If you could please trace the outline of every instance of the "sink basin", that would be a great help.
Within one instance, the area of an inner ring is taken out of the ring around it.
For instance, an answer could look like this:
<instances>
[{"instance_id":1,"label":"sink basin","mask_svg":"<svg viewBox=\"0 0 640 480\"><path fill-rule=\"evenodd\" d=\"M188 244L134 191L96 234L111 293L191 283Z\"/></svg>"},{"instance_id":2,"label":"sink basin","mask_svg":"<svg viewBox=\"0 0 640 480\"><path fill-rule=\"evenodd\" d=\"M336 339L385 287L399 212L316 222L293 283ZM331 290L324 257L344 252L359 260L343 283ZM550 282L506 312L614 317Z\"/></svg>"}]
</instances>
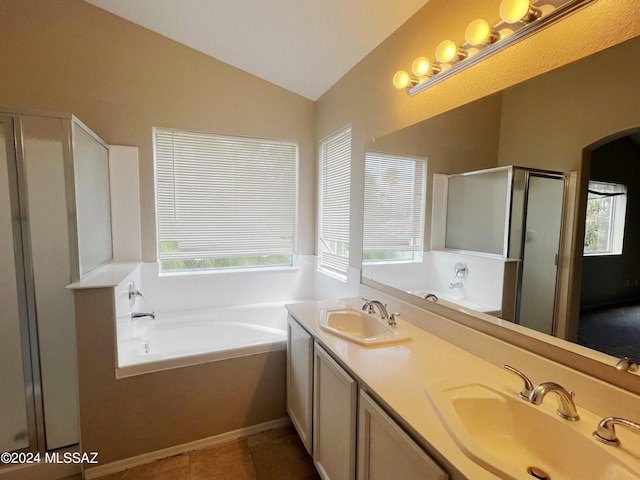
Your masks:
<instances>
[{"instance_id":1,"label":"sink basin","mask_svg":"<svg viewBox=\"0 0 640 480\"><path fill-rule=\"evenodd\" d=\"M409 335L405 333L397 326L393 327L388 325L378 318L365 312L349 308L328 310L320 317L319 324L320 328L335 335L355 343L366 346L385 345L403 342L412 339Z\"/></svg>"},{"instance_id":2,"label":"sink basin","mask_svg":"<svg viewBox=\"0 0 640 480\"><path fill-rule=\"evenodd\" d=\"M444 383L431 385L427 389L427 394L451 436L466 455L501 478L530 480L537 477L527 471L531 468L544 472L550 480L593 479L624 480L640 480L640 460L619 448L604 445L593 438L592 433L600 418L592 413L580 409L581 420L574 422L563 420L554 414L557 403L555 398L547 398L542 406L537 407L517 397L515 393L505 392L477 383Z\"/></svg>"}]
</instances>

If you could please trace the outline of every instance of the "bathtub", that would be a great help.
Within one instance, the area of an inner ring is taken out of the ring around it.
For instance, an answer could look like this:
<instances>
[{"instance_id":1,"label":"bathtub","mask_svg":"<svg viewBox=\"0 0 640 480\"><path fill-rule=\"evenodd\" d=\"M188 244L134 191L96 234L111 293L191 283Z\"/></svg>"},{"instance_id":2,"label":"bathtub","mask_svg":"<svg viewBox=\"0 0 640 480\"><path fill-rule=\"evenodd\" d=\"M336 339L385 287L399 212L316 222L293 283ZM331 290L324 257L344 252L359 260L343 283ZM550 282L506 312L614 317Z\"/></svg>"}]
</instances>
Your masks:
<instances>
[{"instance_id":1,"label":"bathtub","mask_svg":"<svg viewBox=\"0 0 640 480\"><path fill-rule=\"evenodd\" d=\"M156 313L156 319L144 318L131 320L129 317L118 320L118 338L117 345L118 367L116 373L118 378L191 365L286 349L286 324L287 312L283 303L270 303L235 307L228 307L186 312Z\"/></svg>"},{"instance_id":2,"label":"bathtub","mask_svg":"<svg viewBox=\"0 0 640 480\"><path fill-rule=\"evenodd\" d=\"M459 297L452 293L434 290L423 289L421 290L409 290L408 293L422 297L427 294L433 294L437 296L439 303L453 309L461 309L459 308L468 309L493 315L499 315L501 307L493 306Z\"/></svg>"}]
</instances>

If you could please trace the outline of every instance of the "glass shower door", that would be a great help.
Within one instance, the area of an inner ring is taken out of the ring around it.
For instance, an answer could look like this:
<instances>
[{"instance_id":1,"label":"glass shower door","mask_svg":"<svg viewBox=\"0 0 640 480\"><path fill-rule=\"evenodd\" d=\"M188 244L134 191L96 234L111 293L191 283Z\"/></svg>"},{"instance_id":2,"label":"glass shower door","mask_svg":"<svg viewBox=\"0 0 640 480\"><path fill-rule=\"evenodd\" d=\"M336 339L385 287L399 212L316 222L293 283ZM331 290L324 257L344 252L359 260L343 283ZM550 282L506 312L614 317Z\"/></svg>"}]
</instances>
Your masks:
<instances>
[{"instance_id":1,"label":"glass shower door","mask_svg":"<svg viewBox=\"0 0 640 480\"><path fill-rule=\"evenodd\" d=\"M26 298L19 210L17 169L14 139L13 118L0 115L0 246L0 303L2 307L0 314L0 413L0 452L13 451L30 448L35 449L36 440L35 435L33 399L31 393L32 389L30 352L28 346L28 327L25 297Z\"/></svg>"},{"instance_id":2,"label":"glass shower door","mask_svg":"<svg viewBox=\"0 0 640 480\"><path fill-rule=\"evenodd\" d=\"M519 314L519 324L550 335L554 333L554 317L557 280L558 259L562 221L564 186L564 178L531 174L529 179L522 261L522 278Z\"/></svg>"}]
</instances>

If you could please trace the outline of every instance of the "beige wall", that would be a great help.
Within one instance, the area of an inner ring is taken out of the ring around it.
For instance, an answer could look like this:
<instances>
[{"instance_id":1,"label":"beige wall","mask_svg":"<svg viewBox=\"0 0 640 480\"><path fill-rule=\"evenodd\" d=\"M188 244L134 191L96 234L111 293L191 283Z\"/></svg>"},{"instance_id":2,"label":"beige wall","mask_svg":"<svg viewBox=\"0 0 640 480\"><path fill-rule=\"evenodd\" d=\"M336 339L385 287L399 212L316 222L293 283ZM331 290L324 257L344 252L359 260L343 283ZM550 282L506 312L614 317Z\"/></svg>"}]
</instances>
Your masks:
<instances>
[{"instance_id":1,"label":"beige wall","mask_svg":"<svg viewBox=\"0 0 640 480\"><path fill-rule=\"evenodd\" d=\"M314 124L315 104L311 101L204 55L79 0L3 0L0 4L0 65L0 106L69 112L76 115L109 144L132 145L140 147L140 167L143 256L145 260L156 260L152 144L152 126L165 127L299 141L300 152L300 200L299 253L310 254L314 252L315 172Z\"/></svg>"},{"instance_id":2,"label":"beige wall","mask_svg":"<svg viewBox=\"0 0 640 480\"><path fill-rule=\"evenodd\" d=\"M640 38L608 50L604 55L595 55L564 68L553 71L512 88L503 95L501 120L499 165L525 165L534 168L559 171L580 171L582 166L583 149L617 133L640 126L640 95L638 91L638 79L640 75L640 62L636 61L640 50Z\"/></svg>"}]
</instances>

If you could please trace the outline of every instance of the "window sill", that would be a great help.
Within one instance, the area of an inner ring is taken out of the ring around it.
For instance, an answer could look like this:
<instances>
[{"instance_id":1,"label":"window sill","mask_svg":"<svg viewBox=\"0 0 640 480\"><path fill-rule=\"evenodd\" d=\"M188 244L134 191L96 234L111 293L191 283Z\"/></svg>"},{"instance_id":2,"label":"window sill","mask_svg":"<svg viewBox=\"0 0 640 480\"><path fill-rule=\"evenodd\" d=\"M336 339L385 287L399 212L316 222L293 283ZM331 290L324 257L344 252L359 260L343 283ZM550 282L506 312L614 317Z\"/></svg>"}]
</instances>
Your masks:
<instances>
[{"instance_id":1,"label":"window sill","mask_svg":"<svg viewBox=\"0 0 640 480\"><path fill-rule=\"evenodd\" d=\"M300 270L299 265L285 266L261 267L259 268L235 268L212 270L195 270L167 271L163 272L158 264L158 275L161 277L197 276L222 275L252 274L282 272L296 272Z\"/></svg>"},{"instance_id":2,"label":"window sill","mask_svg":"<svg viewBox=\"0 0 640 480\"><path fill-rule=\"evenodd\" d=\"M316 269L320 273L339 281L346 284L347 282L347 278L346 274L342 274L335 272L320 267Z\"/></svg>"}]
</instances>

